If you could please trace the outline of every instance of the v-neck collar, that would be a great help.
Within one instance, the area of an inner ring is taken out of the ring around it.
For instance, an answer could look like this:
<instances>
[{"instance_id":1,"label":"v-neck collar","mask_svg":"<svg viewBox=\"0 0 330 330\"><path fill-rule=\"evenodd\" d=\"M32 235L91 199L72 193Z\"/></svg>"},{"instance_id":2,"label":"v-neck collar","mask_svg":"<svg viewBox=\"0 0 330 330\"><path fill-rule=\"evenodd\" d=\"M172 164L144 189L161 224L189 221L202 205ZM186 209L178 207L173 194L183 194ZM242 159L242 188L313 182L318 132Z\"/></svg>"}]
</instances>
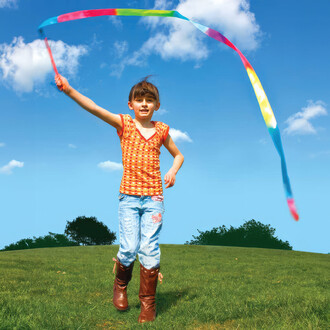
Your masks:
<instances>
[{"instance_id":1,"label":"v-neck collar","mask_svg":"<svg viewBox=\"0 0 330 330\"><path fill-rule=\"evenodd\" d=\"M133 118L132 120L134 124L135 128L139 134L145 141L149 141L150 140L157 134L157 129L154 134L147 139L148 138L145 138L138 128ZM156 128L156 123L154 121L150 121L154 126L155 130Z\"/></svg>"}]
</instances>

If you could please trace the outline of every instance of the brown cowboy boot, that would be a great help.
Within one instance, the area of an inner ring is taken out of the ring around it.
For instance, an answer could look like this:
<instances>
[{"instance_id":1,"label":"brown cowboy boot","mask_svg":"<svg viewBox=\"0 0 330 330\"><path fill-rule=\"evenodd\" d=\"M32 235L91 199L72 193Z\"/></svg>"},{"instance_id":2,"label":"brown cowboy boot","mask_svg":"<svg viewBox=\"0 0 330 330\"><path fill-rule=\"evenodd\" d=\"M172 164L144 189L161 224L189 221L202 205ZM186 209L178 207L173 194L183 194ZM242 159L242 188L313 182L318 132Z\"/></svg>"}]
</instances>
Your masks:
<instances>
[{"instance_id":1,"label":"brown cowboy boot","mask_svg":"<svg viewBox=\"0 0 330 330\"><path fill-rule=\"evenodd\" d=\"M114 269L114 273L115 272L115 268L117 263L117 270L113 288L113 303L117 310L124 311L128 309L127 290L127 286L130 280L131 280L133 267L134 266L134 262L129 266L127 267L122 264L117 260L114 259L116 262Z\"/></svg>"},{"instance_id":2,"label":"brown cowboy boot","mask_svg":"<svg viewBox=\"0 0 330 330\"><path fill-rule=\"evenodd\" d=\"M144 267L140 263L140 284L139 297L141 304L141 312L138 319L138 322L141 323L152 321L156 318L156 305L155 298L157 283L158 276L160 268L154 268L149 270Z\"/></svg>"}]
</instances>

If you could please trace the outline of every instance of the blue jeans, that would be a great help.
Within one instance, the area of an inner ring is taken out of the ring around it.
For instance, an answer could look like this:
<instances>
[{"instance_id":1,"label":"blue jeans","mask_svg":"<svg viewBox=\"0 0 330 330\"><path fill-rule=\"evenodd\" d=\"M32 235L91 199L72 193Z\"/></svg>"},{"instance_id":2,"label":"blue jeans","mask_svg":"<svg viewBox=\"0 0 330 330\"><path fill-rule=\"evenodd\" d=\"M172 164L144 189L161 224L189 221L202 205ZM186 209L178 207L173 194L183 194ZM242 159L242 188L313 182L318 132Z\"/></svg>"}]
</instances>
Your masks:
<instances>
[{"instance_id":1,"label":"blue jeans","mask_svg":"<svg viewBox=\"0 0 330 330\"><path fill-rule=\"evenodd\" d=\"M136 258L137 253L140 263L147 269L155 268L159 267L160 261L160 250L158 241L163 222L164 207L163 196L137 196L133 195L119 194L119 220L120 246L117 258L125 267L129 266Z\"/></svg>"}]
</instances>

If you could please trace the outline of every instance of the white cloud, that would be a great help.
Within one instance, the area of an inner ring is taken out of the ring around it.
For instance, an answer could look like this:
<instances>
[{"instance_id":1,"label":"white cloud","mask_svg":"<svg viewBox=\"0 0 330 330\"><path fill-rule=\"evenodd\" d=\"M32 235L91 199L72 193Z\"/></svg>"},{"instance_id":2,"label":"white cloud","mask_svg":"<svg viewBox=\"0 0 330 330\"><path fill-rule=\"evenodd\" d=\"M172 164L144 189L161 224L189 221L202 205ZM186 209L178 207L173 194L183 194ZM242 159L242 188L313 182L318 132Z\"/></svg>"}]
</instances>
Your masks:
<instances>
[{"instance_id":1,"label":"white cloud","mask_svg":"<svg viewBox=\"0 0 330 330\"><path fill-rule=\"evenodd\" d=\"M291 135L297 135L316 134L317 132L316 128L309 121L314 118L319 116L323 116L327 115L327 111L325 107L325 103L321 101L316 101L315 103L312 101L308 101L308 106L303 108L302 107L302 111L296 113L288 118L285 122L288 126L284 130L285 133Z\"/></svg>"},{"instance_id":2,"label":"white cloud","mask_svg":"<svg viewBox=\"0 0 330 330\"><path fill-rule=\"evenodd\" d=\"M179 141L188 142L192 142L192 141L187 132L183 132L179 130L172 128L170 128L169 133L172 138L174 142L181 142Z\"/></svg>"},{"instance_id":3,"label":"white cloud","mask_svg":"<svg viewBox=\"0 0 330 330\"><path fill-rule=\"evenodd\" d=\"M128 51L128 42L126 41L116 41L114 44L115 55L120 58Z\"/></svg>"},{"instance_id":4,"label":"white cloud","mask_svg":"<svg viewBox=\"0 0 330 330\"><path fill-rule=\"evenodd\" d=\"M0 0L0 8L6 8L4 7L12 8L16 8L17 6L17 0Z\"/></svg>"},{"instance_id":5,"label":"white cloud","mask_svg":"<svg viewBox=\"0 0 330 330\"><path fill-rule=\"evenodd\" d=\"M172 8L173 2L174 1L166 0L155 0L155 4L154 8L156 9L160 9L164 10L165 9Z\"/></svg>"},{"instance_id":6,"label":"white cloud","mask_svg":"<svg viewBox=\"0 0 330 330\"><path fill-rule=\"evenodd\" d=\"M0 147L4 147L6 144L2 142L0 142Z\"/></svg>"},{"instance_id":7,"label":"white cloud","mask_svg":"<svg viewBox=\"0 0 330 330\"><path fill-rule=\"evenodd\" d=\"M6 175L12 174L12 170L17 167L21 168L22 167L24 166L24 162L20 162L15 160L12 160L6 165L0 168L0 174L8 174Z\"/></svg>"},{"instance_id":8,"label":"white cloud","mask_svg":"<svg viewBox=\"0 0 330 330\"><path fill-rule=\"evenodd\" d=\"M46 75L53 72L48 53L43 40L37 39L30 43L25 43L22 37L15 37L11 44L0 44L0 81L2 81L18 92L32 92L35 86L45 81ZM87 53L87 47L82 45L75 46L71 46L61 41L49 41L56 65L60 71L66 74L73 75L77 69L79 57Z\"/></svg>"},{"instance_id":9,"label":"white cloud","mask_svg":"<svg viewBox=\"0 0 330 330\"><path fill-rule=\"evenodd\" d=\"M97 33L94 33L92 39L91 43L90 41L89 44L91 49L96 49L100 50L102 49L103 41L104 40L100 40L96 34Z\"/></svg>"},{"instance_id":10,"label":"white cloud","mask_svg":"<svg viewBox=\"0 0 330 330\"><path fill-rule=\"evenodd\" d=\"M123 24L121 20L118 16L109 16L109 22L110 20L112 24L119 30L121 30L123 28Z\"/></svg>"},{"instance_id":11,"label":"white cloud","mask_svg":"<svg viewBox=\"0 0 330 330\"><path fill-rule=\"evenodd\" d=\"M122 170L123 168L122 164L110 161L106 161L98 164L98 167L102 169L107 171L111 171Z\"/></svg>"},{"instance_id":12,"label":"white cloud","mask_svg":"<svg viewBox=\"0 0 330 330\"><path fill-rule=\"evenodd\" d=\"M183 15L197 22L218 30L235 44L242 50L255 50L258 46L258 39L260 35L260 27L256 22L255 15L250 10L249 0L204 0L202 7L200 0L184 0L178 5L177 10Z\"/></svg>"},{"instance_id":13,"label":"white cloud","mask_svg":"<svg viewBox=\"0 0 330 330\"><path fill-rule=\"evenodd\" d=\"M77 147L77 146L73 144L69 144L68 147L72 149L76 149Z\"/></svg>"},{"instance_id":14,"label":"white cloud","mask_svg":"<svg viewBox=\"0 0 330 330\"><path fill-rule=\"evenodd\" d=\"M164 115L168 113L168 111L166 109L162 108L161 108L154 113L156 115Z\"/></svg>"},{"instance_id":15,"label":"white cloud","mask_svg":"<svg viewBox=\"0 0 330 330\"><path fill-rule=\"evenodd\" d=\"M157 28L156 32L143 44L141 48L123 60L119 66L122 69L117 71L115 75L121 74L125 66L130 65L140 66L145 65L148 56L154 53L158 54L165 60L175 58L183 61L190 60L200 61L206 59L210 53L205 43L207 37L199 31L191 24L180 19L172 18L146 17L141 20L151 29ZM249 0L203 0L202 5L200 0L181 0L175 9L183 15L197 22L218 30L242 50L255 50L259 44L259 38L261 34L260 27L256 22L255 15L250 11ZM156 0L154 9L172 9L172 1Z\"/></svg>"}]
</instances>

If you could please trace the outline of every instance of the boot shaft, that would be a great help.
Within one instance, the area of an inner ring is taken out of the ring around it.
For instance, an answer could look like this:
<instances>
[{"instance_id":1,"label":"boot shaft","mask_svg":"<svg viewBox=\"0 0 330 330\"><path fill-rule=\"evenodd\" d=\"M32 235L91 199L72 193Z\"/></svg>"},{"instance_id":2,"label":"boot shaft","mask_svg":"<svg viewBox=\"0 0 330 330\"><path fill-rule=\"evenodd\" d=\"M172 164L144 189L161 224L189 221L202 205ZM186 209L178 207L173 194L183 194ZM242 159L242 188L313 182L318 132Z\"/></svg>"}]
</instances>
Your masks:
<instances>
[{"instance_id":1,"label":"boot shaft","mask_svg":"<svg viewBox=\"0 0 330 330\"><path fill-rule=\"evenodd\" d=\"M145 268L141 263L140 265L140 284L139 297L142 296L146 297L149 296L155 296L157 285L157 281L160 268L154 268L149 270Z\"/></svg>"},{"instance_id":2,"label":"boot shaft","mask_svg":"<svg viewBox=\"0 0 330 330\"><path fill-rule=\"evenodd\" d=\"M132 273L134 265L134 261L129 267L125 266L122 264L117 260L116 263L117 264L116 279L119 283L123 285L128 284L132 277Z\"/></svg>"},{"instance_id":3,"label":"boot shaft","mask_svg":"<svg viewBox=\"0 0 330 330\"><path fill-rule=\"evenodd\" d=\"M140 284L139 297L141 304L141 312L138 319L138 322L141 323L154 321L156 317L156 302L155 298L158 278L160 268L154 268L149 270L144 267L140 263Z\"/></svg>"},{"instance_id":4,"label":"boot shaft","mask_svg":"<svg viewBox=\"0 0 330 330\"><path fill-rule=\"evenodd\" d=\"M118 260L114 259L116 262L115 266L117 266L116 276L115 279L113 289L113 303L116 308L121 311L127 310L128 308L127 291L127 286L130 280L131 280L133 267L134 266L134 262L129 266L127 267L120 263Z\"/></svg>"}]
</instances>

